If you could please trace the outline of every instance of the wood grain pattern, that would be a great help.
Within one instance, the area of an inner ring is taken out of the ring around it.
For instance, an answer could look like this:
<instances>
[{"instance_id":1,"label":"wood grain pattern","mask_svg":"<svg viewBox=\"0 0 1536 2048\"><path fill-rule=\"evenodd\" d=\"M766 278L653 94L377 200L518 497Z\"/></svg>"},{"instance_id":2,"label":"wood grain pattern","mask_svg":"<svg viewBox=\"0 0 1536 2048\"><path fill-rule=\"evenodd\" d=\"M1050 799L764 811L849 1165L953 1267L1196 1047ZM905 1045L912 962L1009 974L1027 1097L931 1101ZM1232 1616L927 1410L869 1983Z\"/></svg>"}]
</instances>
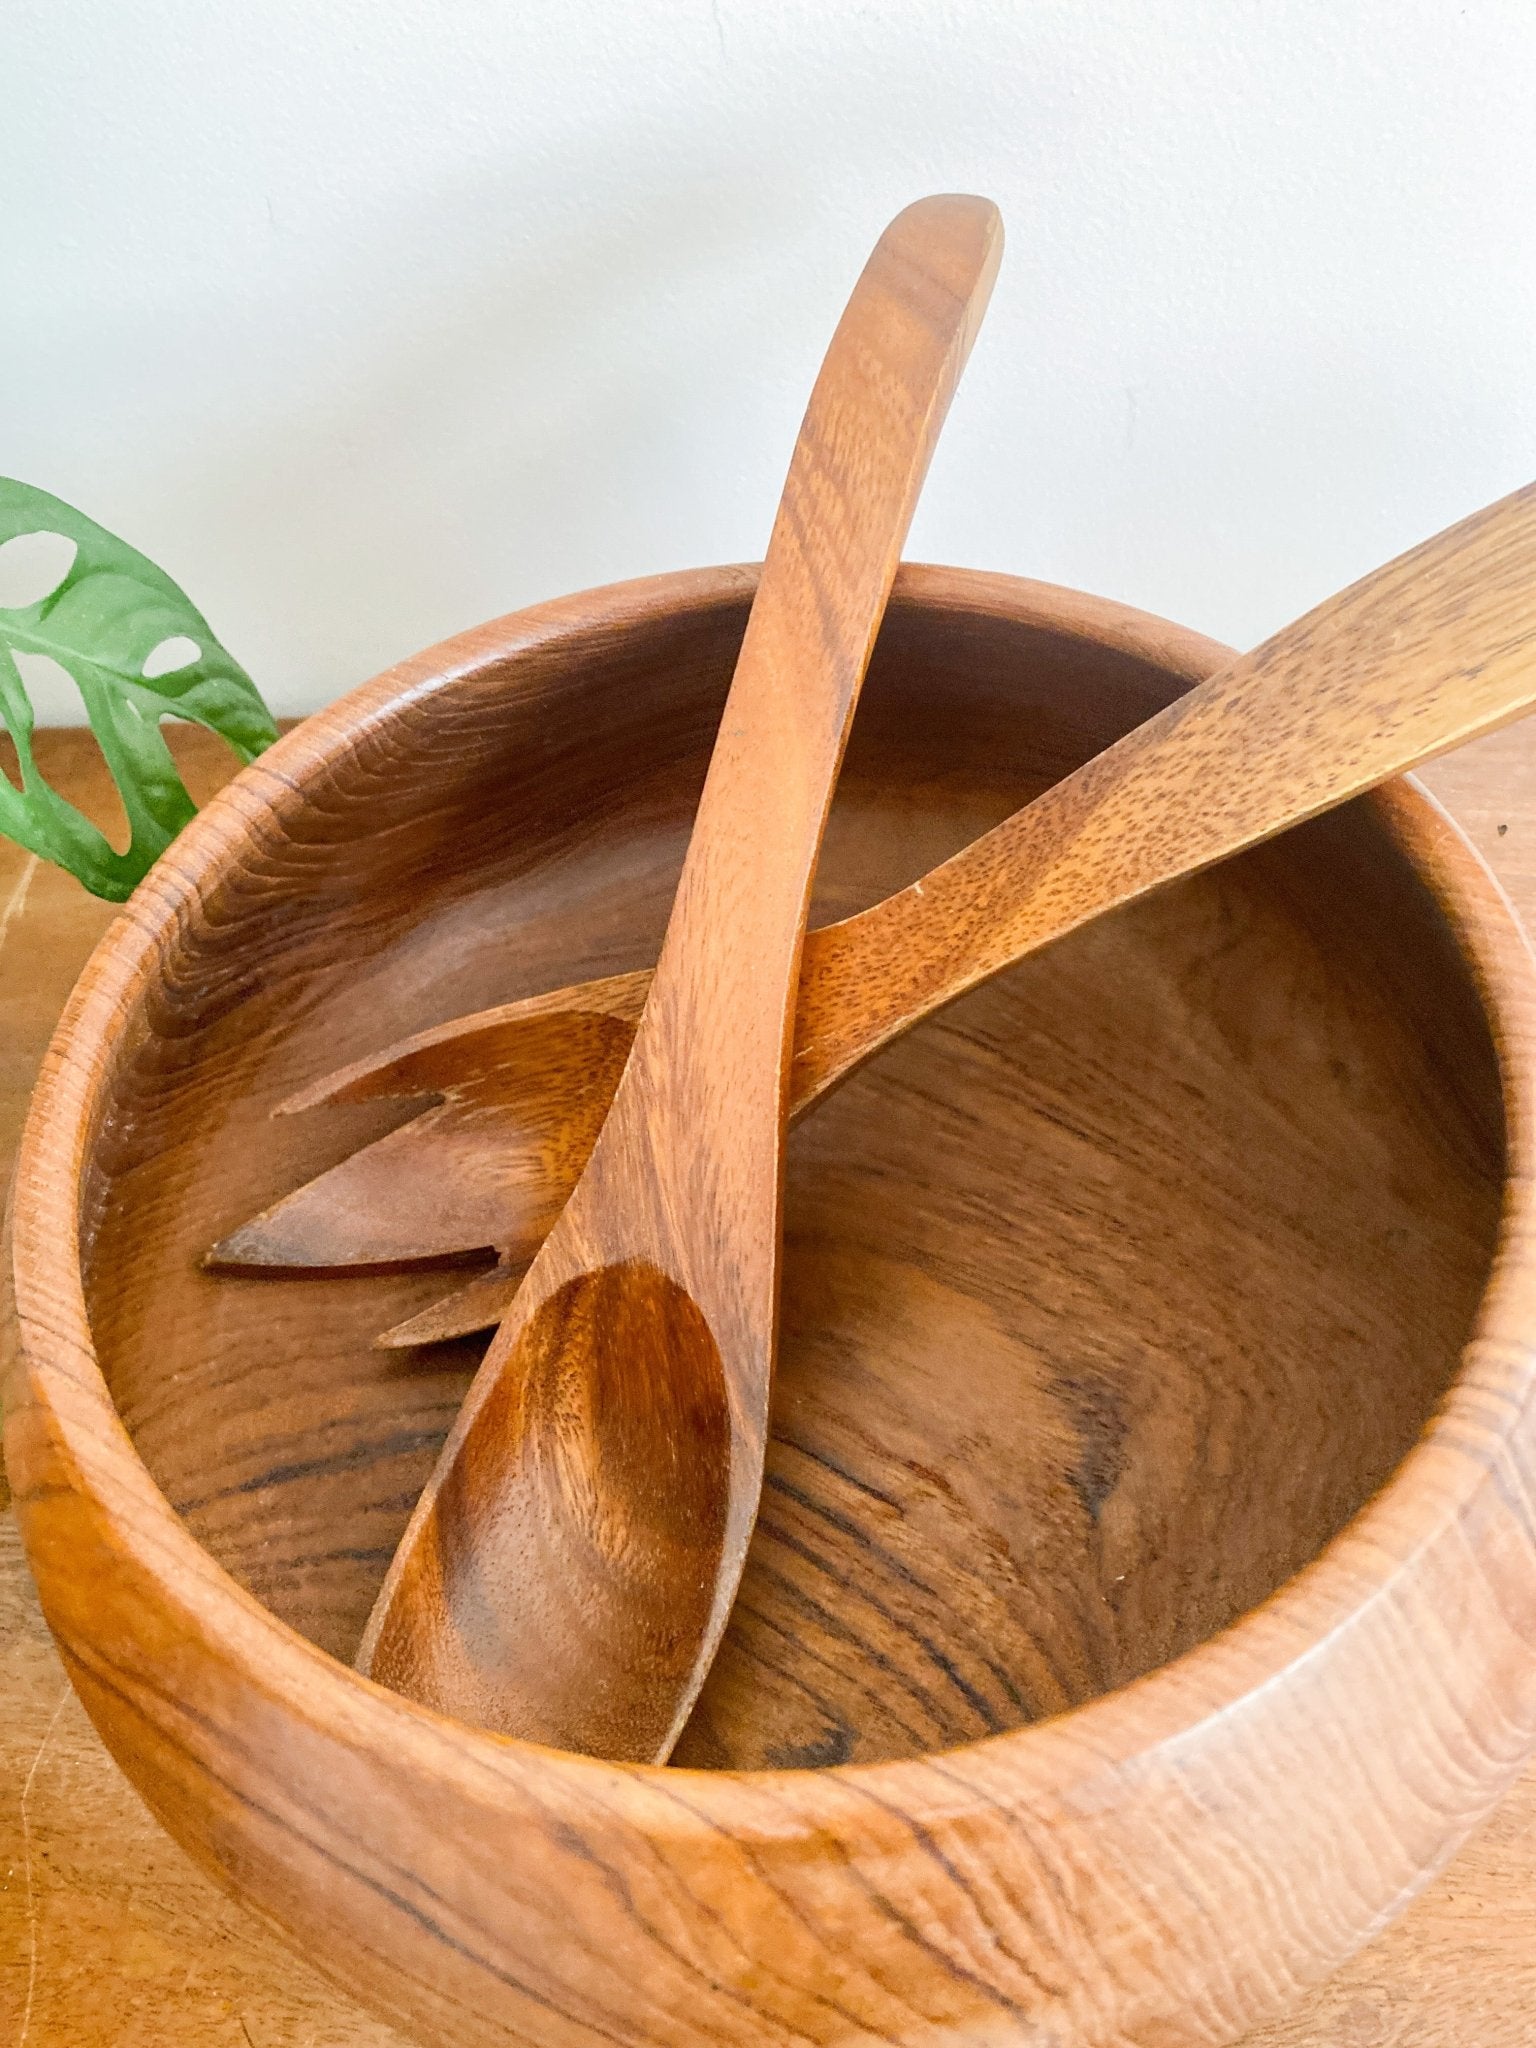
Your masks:
<instances>
[{"instance_id":1,"label":"wood grain pattern","mask_svg":"<svg viewBox=\"0 0 1536 2048\"><path fill-rule=\"evenodd\" d=\"M404 2036L357 2006L196 1868L152 1819L110 1757L69 1686L36 1603L0 1478L0 2019L0 2038L21 2048L309 2048L399 2048ZM1252 2048L1525 2048L1536 2035L1536 1770L1528 1770L1497 1813L1400 1919L1281 2020L1245 2038ZM0 847L0 1023L0 1171L7 1176L38 1061L70 987L112 911L11 846ZM1525 724L1479 742L1437 763L1426 775L1527 919L1536 911L1536 726ZM88 735L53 730L39 737L49 775L70 799L92 809L102 775ZM180 726L170 731L180 767L204 796L229 772L229 759L208 736Z\"/></svg>"},{"instance_id":2,"label":"wood grain pattern","mask_svg":"<svg viewBox=\"0 0 1536 2048\"><path fill-rule=\"evenodd\" d=\"M498 1329L394 1554L357 1655L360 1670L440 1711L528 1740L614 1758L662 1762L672 1753L729 1619L759 1505L778 1324L784 1152L792 1028L813 875L859 692L931 454L992 288L1001 252L1001 220L989 201L944 195L909 205L881 235L832 338L800 430L709 764L652 983L592 1152Z\"/></svg>"},{"instance_id":3,"label":"wood grain pattern","mask_svg":"<svg viewBox=\"0 0 1536 2048\"><path fill-rule=\"evenodd\" d=\"M1536 486L1475 514L1359 582L1196 688L902 892L809 937L804 952L790 1075L790 1114L803 1113L886 1043L976 984L1102 914L1265 839L1528 709L1536 694ZM214 1263L319 1267L498 1250L498 1267L384 1335L392 1346L464 1335L498 1321L582 1166L621 1074L650 980L642 971L509 1005L416 1036L303 1093L289 1108L437 1093L435 1107L288 1196L214 1249Z\"/></svg>"},{"instance_id":4,"label":"wood grain pattern","mask_svg":"<svg viewBox=\"0 0 1536 2048\"><path fill-rule=\"evenodd\" d=\"M1465 846L1411 794L1372 798L1074 935L886 1049L791 1138L783 1337L767 1497L732 1630L680 1751L695 1768L650 1771L537 1751L435 1717L345 1669L390 1550L466 1384L473 1352L378 1353L370 1332L430 1298L440 1276L215 1280L200 1251L274 1194L358 1146L377 1104L269 1122L270 1106L370 1045L387 989L396 1033L653 956L751 592L749 574L716 571L547 606L423 656L309 725L207 810L92 963L45 1068L14 1225L25 1360L13 1382L8 1446L44 1600L83 1699L154 1809L207 1866L394 2022L434 2041L1223 2041L1276 2011L1380 1926L1515 1772L1536 1721L1529 1496L1529 954ZM1220 650L1130 613L1000 578L905 570L876 655L822 859L820 915L846 916L923 873L1218 664Z\"/></svg>"}]
</instances>

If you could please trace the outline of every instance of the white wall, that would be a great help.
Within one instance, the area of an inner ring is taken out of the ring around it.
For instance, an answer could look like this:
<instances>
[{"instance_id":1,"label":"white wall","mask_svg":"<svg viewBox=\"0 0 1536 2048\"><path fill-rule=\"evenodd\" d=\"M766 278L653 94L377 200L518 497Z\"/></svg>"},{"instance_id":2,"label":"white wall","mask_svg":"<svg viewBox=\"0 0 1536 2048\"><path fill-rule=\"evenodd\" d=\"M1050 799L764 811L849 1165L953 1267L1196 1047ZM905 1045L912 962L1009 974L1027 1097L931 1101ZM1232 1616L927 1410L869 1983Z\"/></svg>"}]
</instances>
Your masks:
<instances>
[{"instance_id":1,"label":"white wall","mask_svg":"<svg viewBox=\"0 0 1536 2048\"><path fill-rule=\"evenodd\" d=\"M1536 471L1536 5L1527 0L431 0L13 0L0 11L0 469L53 489L142 546L183 582L280 710L309 708L442 633L538 597L633 573L760 554L801 407L844 294L885 217L925 189L972 188L1001 202L1010 242L998 290L908 552L1024 572L1116 594L1246 644L1354 575Z\"/></svg>"}]
</instances>

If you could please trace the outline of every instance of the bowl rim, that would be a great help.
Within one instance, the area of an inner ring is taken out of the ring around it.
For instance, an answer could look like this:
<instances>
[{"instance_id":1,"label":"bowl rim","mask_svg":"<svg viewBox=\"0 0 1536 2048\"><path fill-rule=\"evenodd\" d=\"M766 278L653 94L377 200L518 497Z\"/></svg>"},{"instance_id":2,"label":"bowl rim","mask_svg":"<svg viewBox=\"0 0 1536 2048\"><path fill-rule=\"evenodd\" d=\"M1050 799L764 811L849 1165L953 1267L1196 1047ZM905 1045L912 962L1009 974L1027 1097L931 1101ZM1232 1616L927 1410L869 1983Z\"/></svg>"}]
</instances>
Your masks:
<instances>
[{"instance_id":1,"label":"bowl rim","mask_svg":"<svg viewBox=\"0 0 1536 2048\"><path fill-rule=\"evenodd\" d=\"M1415 1445L1371 1499L1295 1574L1215 1634L1126 1684L1048 1718L924 1756L816 1768L705 1771L686 1767L620 1763L541 1747L469 1726L391 1692L314 1645L230 1577L174 1512L122 1424L94 1351L80 1269L81 1187L107 1062L101 1059L154 978L162 936L198 916L203 886L273 817L303 808L307 788L337 758L423 701L455 686L500 688L507 663L597 627L606 634L652 618L659 609L731 605L750 599L757 572L751 564L681 571L612 584L510 614L453 636L363 683L296 727L240 772L201 810L123 907L92 952L45 1053L17 1155L11 1210L13 1298L22 1342L14 1349L5 1447L26 1540L36 1447L22 1441L41 1425L48 1440L50 1489L65 1483L146 1571L169 1609L309 1723L371 1726L371 1741L432 1756L434 1767L478 1784L512 1766L613 1796L661 1783L687 1792L698 1821L733 1787L751 1783L780 1794L801 1824L833 1821L845 1788L858 1787L913 1812L975 1799L945 1768L973 1757L993 1782L1054 1788L1190 1738L1209 1721L1240 1709L1282 1672L1311 1657L1390 1588L1404 1559L1434 1544L1473 1511L1478 1494L1498 1479L1486 1438L1489 1389L1476 1361L1493 1346L1504 1372L1503 1398L1520 1411L1536 1406L1536 1371L1521 1335L1536 1326L1536 1190L1532 1190L1533 1087L1536 1087L1536 962L1510 900L1445 809L1409 777L1379 790L1368 800L1445 915L1491 1031L1505 1109L1504 1199L1485 1291L1454 1376ZM893 602L980 612L1143 656L1196 680L1231 658L1234 650L1134 608L1029 579L935 565L902 566ZM49 1609L49 1561L34 1555L45 1612ZM1507 1388L1511 1350L1520 1351L1518 1386Z\"/></svg>"}]
</instances>

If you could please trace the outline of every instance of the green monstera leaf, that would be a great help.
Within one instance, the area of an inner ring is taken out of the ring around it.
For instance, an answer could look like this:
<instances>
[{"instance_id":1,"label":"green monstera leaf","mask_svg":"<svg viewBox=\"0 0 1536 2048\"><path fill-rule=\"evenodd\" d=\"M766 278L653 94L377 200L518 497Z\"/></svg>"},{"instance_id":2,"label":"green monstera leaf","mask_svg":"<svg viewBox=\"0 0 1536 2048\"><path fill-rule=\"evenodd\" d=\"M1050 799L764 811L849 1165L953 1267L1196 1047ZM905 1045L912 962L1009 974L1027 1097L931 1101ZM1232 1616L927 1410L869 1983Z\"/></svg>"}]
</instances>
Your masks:
<instances>
[{"instance_id":1,"label":"green monstera leaf","mask_svg":"<svg viewBox=\"0 0 1536 2048\"><path fill-rule=\"evenodd\" d=\"M0 768L0 831L38 855L65 867L96 895L122 901L195 811L159 727L164 716L197 722L222 736L244 762L277 738L276 727L250 678L231 657L178 586L144 556L48 492L0 478L0 564L16 542L45 559L44 591L9 606L0 586L0 715L16 747L21 787ZM126 851L118 852L96 826L46 782L31 751L34 716L25 673L39 657L58 663L73 677L123 804L132 837Z\"/></svg>"}]
</instances>

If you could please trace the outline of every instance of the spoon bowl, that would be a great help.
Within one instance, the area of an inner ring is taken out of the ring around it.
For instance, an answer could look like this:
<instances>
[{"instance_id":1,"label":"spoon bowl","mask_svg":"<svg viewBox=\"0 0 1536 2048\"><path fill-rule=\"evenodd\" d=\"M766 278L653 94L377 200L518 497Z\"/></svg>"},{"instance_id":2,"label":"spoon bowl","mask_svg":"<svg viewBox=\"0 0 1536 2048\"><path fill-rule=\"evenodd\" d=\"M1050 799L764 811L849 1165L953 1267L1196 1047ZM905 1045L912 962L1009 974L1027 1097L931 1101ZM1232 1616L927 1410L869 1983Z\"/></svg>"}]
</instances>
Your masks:
<instances>
[{"instance_id":1,"label":"spoon bowl","mask_svg":"<svg viewBox=\"0 0 1536 2048\"><path fill-rule=\"evenodd\" d=\"M729 1460L731 1424L725 1367L703 1312L669 1274L633 1260L575 1275L540 1302L487 1398L479 1434L447 1475L427 1539L408 1554L407 1598L460 1618L453 1631L389 1627L397 1608L375 1610L357 1659L372 1676L415 1699L454 1699L461 1717L491 1728L504 1720L509 1692L524 1717L558 1745L610 1756L662 1745L710 1619L726 1536L725 1495L716 1477ZM497 1462L515 1461L520 1481L492 1522L475 1510L489 1483L475 1468L476 1452L489 1443ZM663 1706L637 1725L637 1705L654 1695Z\"/></svg>"}]
</instances>

